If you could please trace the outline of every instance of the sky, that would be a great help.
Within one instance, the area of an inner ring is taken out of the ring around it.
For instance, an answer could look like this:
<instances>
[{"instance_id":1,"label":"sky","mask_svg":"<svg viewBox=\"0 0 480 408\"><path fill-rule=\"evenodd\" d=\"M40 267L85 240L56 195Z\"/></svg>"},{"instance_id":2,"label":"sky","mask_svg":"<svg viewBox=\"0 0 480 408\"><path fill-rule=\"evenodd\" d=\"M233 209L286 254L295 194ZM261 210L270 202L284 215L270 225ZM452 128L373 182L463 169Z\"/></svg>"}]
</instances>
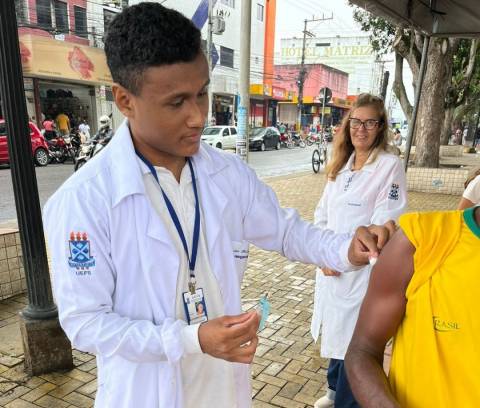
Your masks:
<instances>
[{"instance_id":1,"label":"sky","mask_svg":"<svg viewBox=\"0 0 480 408\"><path fill-rule=\"evenodd\" d=\"M299 38L303 37L304 20L308 19L333 16L333 20L329 20L321 22L308 23L308 31L318 36L331 35L353 36L357 34L364 35L366 34L361 30L359 24L353 20L353 7L349 6L347 0L277 0L276 6L276 25L275 52L280 53L280 40L283 38L290 38L295 36ZM385 56L384 60L389 61L385 65L385 69L390 71L390 76L389 87L387 95L387 101L389 101L394 74L394 54ZM413 104L413 88L411 85L411 74L407 64L404 68L404 82L411 101ZM397 108L393 110L392 116L402 119L404 117L397 102Z\"/></svg>"},{"instance_id":2,"label":"sky","mask_svg":"<svg viewBox=\"0 0 480 408\"><path fill-rule=\"evenodd\" d=\"M305 19L319 18L323 16L328 17L333 15L334 19L321 22L309 23L308 30L315 34L326 34L332 31L340 31L345 35L350 34L350 35L361 32L357 23L353 20L352 13L353 8L349 6L347 0L277 0L276 19L276 50L280 48L280 39L296 36L301 38Z\"/></svg>"}]
</instances>

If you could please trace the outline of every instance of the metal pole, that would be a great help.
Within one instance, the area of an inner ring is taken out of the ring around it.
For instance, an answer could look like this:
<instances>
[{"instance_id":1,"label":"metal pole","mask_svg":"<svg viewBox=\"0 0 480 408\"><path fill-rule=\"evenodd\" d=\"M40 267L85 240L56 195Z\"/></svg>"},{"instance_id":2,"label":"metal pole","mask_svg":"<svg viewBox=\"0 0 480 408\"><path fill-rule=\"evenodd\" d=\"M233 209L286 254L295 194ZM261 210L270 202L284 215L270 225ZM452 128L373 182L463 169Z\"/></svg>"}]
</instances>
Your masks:
<instances>
[{"instance_id":1,"label":"metal pole","mask_svg":"<svg viewBox=\"0 0 480 408\"><path fill-rule=\"evenodd\" d=\"M325 133L323 127L324 125L324 120L325 108L325 104L327 88L325 87L324 86L322 105L322 112L321 123L322 141Z\"/></svg>"},{"instance_id":2,"label":"metal pole","mask_svg":"<svg viewBox=\"0 0 480 408\"><path fill-rule=\"evenodd\" d=\"M236 145L236 152L244 161L248 162L249 128L248 124L250 105L250 60L251 38L251 0L241 0L241 23L240 54L239 91L240 97L237 115L238 123L238 129Z\"/></svg>"},{"instance_id":3,"label":"metal pole","mask_svg":"<svg viewBox=\"0 0 480 408\"><path fill-rule=\"evenodd\" d=\"M303 90L306 71L305 73L305 52L306 44L307 26L308 20L305 19L304 22L303 38L302 53L300 71L299 70L298 87L299 91L298 96L298 102L297 125L297 130L300 131L301 129L301 122L303 106Z\"/></svg>"},{"instance_id":4,"label":"metal pole","mask_svg":"<svg viewBox=\"0 0 480 408\"><path fill-rule=\"evenodd\" d=\"M209 107L207 119L208 122L207 125L211 125L213 109L212 105L213 105L213 83L212 73L213 69L212 64L212 56L213 36L213 32L212 27L213 29L212 14L213 8L212 1L208 0L208 17L207 26L208 30L207 41L207 57L209 69L209 75L211 83L208 88L208 93Z\"/></svg>"},{"instance_id":5,"label":"metal pole","mask_svg":"<svg viewBox=\"0 0 480 408\"><path fill-rule=\"evenodd\" d=\"M417 117L418 112L421 93L423 86L424 78L426 70L426 63L430 41L430 37L425 35L423 46L420 69L419 76L417 83L415 98L411 121L409 125L407 138L406 145L404 161L404 166L405 172L407 172L410 153Z\"/></svg>"},{"instance_id":6,"label":"metal pole","mask_svg":"<svg viewBox=\"0 0 480 408\"><path fill-rule=\"evenodd\" d=\"M15 12L14 0L2 0L0 4L0 92L6 124L9 155L13 186L22 247L23 263L25 271L29 304L23 312L24 317L35 319L49 319L57 316L57 309L53 301L44 236L35 170L33 165L28 117L26 106L19 46L18 31Z\"/></svg>"}]
</instances>

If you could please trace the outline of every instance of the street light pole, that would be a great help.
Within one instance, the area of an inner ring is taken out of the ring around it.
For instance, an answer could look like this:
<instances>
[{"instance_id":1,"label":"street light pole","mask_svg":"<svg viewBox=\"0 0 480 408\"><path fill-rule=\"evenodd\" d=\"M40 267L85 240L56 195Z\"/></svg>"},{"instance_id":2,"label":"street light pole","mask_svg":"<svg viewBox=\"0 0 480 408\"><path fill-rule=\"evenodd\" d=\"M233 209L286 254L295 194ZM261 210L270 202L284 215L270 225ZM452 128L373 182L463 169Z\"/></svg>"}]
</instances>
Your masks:
<instances>
[{"instance_id":1,"label":"street light pole","mask_svg":"<svg viewBox=\"0 0 480 408\"><path fill-rule=\"evenodd\" d=\"M315 36L313 34L307 31L307 24L311 22L324 21L333 19L333 13L332 16L325 18L323 14L321 18L313 18L310 20L305 19L304 21L303 40L302 49L301 64L299 72L299 76L297 81L298 87L298 100L297 125L297 129L300 133L301 127L301 123L303 107L303 96L304 84L307 72L305 65L306 38L307 36L311 37Z\"/></svg>"},{"instance_id":2,"label":"street light pole","mask_svg":"<svg viewBox=\"0 0 480 408\"><path fill-rule=\"evenodd\" d=\"M72 366L71 348L58 323L57 308L53 301L38 191L32 156L30 134L25 98L14 0L2 0L0 4L0 92L6 125L9 156L18 222L22 248L23 264L25 272L29 305L21 312L22 317L20 324L24 341L25 363L27 371L34 374ZM52 337L52 341L45 341L47 337ZM59 357L63 362L57 365ZM58 356L51 355L58 352Z\"/></svg>"},{"instance_id":3,"label":"street light pole","mask_svg":"<svg viewBox=\"0 0 480 408\"><path fill-rule=\"evenodd\" d=\"M212 0L208 0L208 17L207 26L208 30L207 37L207 56L209 71L210 83L208 87L208 93L209 107L207 119L207 126L212 124L213 105L213 78L212 74L213 70L212 56L213 40L213 28L212 13L213 9Z\"/></svg>"},{"instance_id":4,"label":"street light pole","mask_svg":"<svg viewBox=\"0 0 480 408\"><path fill-rule=\"evenodd\" d=\"M250 71L251 29L251 0L241 0L241 27L240 50L240 57L239 90L240 98L237 113L238 129L236 145L236 152L244 161L248 162L249 128L248 124L250 105Z\"/></svg>"}]
</instances>

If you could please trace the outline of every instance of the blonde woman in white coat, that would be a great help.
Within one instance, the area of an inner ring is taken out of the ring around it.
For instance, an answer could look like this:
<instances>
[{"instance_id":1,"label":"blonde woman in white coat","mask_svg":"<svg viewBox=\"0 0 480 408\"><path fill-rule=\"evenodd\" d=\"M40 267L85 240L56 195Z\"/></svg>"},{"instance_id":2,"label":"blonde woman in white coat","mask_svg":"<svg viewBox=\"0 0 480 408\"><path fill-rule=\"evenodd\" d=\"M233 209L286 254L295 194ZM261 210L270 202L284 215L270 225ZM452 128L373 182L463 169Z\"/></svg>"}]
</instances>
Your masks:
<instances>
[{"instance_id":1,"label":"blonde woman in white coat","mask_svg":"<svg viewBox=\"0 0 480 408\"><path fill-rule=\"evenodd\" d=\"M379 98L369 94L361 94L350 111L344 119L341 127L335 136L333 158L327 169L328 181L315 213L315 224L322 228L327 228L339 233L353 232L360 224L380 224L392 219L396 220L405 211L407 203L405 175L401 162L398 157L388 151L388 120L383 101ZM314 312L311 327L312 337L317 340L321 331L321 357L330 358L328 373L328 393L316 402L315 408L334 406L338 408L359 407L352 395L344 369L343 360L357 320L360 307L367 288L371 267L367 266L356 272L346 273L325 268L317 270Z\"/></svg>"}]
</instances>

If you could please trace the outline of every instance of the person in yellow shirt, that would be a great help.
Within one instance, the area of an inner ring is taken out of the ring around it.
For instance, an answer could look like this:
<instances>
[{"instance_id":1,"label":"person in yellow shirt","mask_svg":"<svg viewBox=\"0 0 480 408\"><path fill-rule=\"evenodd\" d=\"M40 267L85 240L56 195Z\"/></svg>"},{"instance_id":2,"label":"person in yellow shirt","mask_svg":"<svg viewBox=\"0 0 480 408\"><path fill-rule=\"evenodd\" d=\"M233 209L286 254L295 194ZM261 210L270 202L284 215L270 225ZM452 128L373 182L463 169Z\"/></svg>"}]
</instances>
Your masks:
<instances>
[{"instance_id":1,"label":"person in yellow shirt","mask_svg":"<svg viewBox=\"0 0 480 408\"><path fill-rule=\"evenodd\" d=\"M65 113L61 112L61 113L57 115L56 120L57 127L62 135L68 135L70 132L70 120L68 116Z\"/></svg>"},{"instance_id":2,"label":"person in yellow shirt","mask_svg":"<svg viewBox=\"0 0 480 408\"><path fill-rule=\"evenodd\" d=\"M480 406L480 376L477 371L480 366L480 315L479 311L480 287L480 206L464 210L407 214L400 218L400 228L382 252L372 272L368 290L362 306L356 328L345 359L346 370L353 393L362 407L383 407L432 408L453 407L472 408ZM391 367L387 378L382 367L385 346L390 337L394 337Z\"/></svg>"}]
</instances>

